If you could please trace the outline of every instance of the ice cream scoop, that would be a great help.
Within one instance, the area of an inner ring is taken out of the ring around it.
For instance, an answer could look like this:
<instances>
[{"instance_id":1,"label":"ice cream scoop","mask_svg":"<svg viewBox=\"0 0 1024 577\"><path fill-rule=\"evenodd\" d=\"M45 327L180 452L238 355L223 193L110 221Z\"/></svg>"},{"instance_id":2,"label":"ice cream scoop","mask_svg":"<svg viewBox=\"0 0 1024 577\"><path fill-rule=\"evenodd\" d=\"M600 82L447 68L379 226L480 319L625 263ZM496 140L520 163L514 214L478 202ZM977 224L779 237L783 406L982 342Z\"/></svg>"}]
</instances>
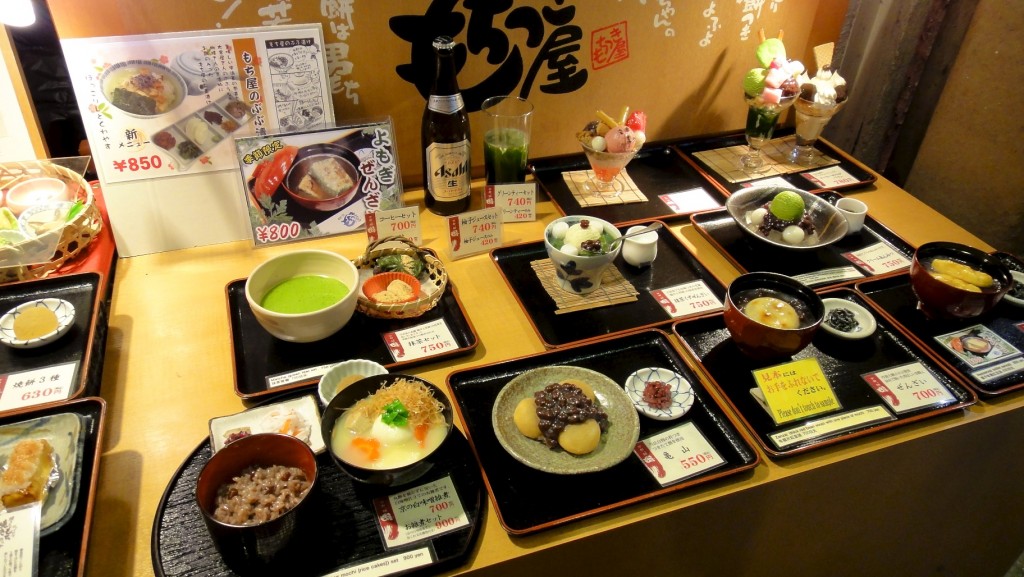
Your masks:
<instances>
[{"instance_id":1,"label":"ice cream scoop","mask_svg":"<svg viewBox=\"0 0 1024 577\"><path fill-rule=\"evenodd\" d=\"M607 151L613 153L631 152L634 148L636 143L636 138L632 129L625 125L619 125L608 131L604 137Z\"/></svg>"}]
</instances>

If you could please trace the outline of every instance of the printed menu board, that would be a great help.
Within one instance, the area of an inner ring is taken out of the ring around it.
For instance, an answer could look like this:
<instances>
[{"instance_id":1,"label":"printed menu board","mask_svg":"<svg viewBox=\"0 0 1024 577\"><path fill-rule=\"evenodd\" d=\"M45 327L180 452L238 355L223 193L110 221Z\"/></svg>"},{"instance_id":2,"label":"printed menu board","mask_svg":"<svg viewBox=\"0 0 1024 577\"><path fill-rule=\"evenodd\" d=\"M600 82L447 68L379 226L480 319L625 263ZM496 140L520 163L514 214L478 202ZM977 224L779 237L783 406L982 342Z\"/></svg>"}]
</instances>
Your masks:
<instances>
[{"instance_id":1,"label":"printed menu board","mask_svg":"<svg viewBox=\"0 0 1024 577\"><path fill-rule=\"evenodd\" d=\"M238 169L232 138L263 135L276 131L307 130L333 123L333 109L320 24L102 38L69 39L62 42L74 88L99 175L104 184Z\"/></svg>"}]
</instances>

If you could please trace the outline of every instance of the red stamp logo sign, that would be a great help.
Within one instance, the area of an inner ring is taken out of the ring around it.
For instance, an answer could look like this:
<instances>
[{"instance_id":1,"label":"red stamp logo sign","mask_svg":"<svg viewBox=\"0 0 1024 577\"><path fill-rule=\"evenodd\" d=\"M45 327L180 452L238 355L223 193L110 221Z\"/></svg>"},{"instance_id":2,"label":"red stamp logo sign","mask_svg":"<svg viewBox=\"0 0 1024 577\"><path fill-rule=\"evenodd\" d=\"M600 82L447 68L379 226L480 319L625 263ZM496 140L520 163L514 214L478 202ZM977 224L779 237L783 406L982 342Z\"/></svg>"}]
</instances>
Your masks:
<instances>
[{"instance_id":1,"label":"red stamp logo sign","mask_svg":"<svg viewBox=\"0 0 1024 577\"><path fill-rule=\"evenodd\" d=\"M594 71L628 59L629 55L629 50L627 28L627 22L624 21L602 28L593 31L591 35L591 63Z\"/></svg>"}]
</instances>

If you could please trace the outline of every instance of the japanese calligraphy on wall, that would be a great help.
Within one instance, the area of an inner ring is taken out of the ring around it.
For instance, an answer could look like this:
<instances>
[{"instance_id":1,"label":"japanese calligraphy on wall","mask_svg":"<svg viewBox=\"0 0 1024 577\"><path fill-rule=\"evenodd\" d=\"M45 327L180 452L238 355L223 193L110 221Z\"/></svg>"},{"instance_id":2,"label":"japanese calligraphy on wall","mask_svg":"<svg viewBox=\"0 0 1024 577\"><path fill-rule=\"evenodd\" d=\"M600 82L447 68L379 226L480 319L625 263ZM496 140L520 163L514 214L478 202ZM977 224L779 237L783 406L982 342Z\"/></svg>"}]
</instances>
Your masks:
<instances>
[{"instance_id":1,"label":"japanese calligraphy on wall","mask_svg":"<svg viewBox=\"0 0 1024 577\"><path fill-rule=\"evenodd\" d=\"M653 139L680 137L740 128L745 110L738 92L744 74L752 65L758 29L775 36L783 28L790 55L810 61L809 46L838 38L847 1L795 0L619 0L611 3L574 0L333 0L305 3L270 0L196 0L186 13L170 3L147 6L146 11L129 11L113 0L97 0L86 8L74 0L50 0L59 34L73 37L293 24L318 22L323 28L326 80L338 121L388 116L393 120L398 151L406 175L419 178L419 124L434 70L430 43L437 34L455 38L458 76L468 110L475 113L485 97L516 93L536 105L532 158L574 151L573 134L597 108L617 110L626 105L644 109L651 119L647 135ZM473 124L474 166L482 167L482 121ZM103 18L93 4L104 4L121 18Z\"/></svg>"}]
</instances>

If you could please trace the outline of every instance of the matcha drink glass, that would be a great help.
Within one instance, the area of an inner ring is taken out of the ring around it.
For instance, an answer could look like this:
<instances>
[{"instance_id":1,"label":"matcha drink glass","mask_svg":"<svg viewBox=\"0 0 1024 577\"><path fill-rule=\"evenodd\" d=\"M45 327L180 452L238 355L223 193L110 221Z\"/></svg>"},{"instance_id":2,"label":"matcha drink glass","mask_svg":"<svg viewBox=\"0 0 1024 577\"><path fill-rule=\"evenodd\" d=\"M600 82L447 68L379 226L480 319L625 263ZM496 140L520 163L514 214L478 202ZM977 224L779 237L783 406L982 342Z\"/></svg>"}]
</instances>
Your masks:
<instances>
[{"instance_id":1,"label":"matcha drink glass","mask_svg":"<svg viewBox=\"0 0 1024 577\"><path fill-rule=\"evenodd\" d=\"M764 167L764 161L761 155L761 148L771 139L776 125L781 114L793 104L796 96L781 97L777 103L766 103L760 95L753 98L745 94L745 100L748 106L745 135L749 151L740 158L741 165L744 170L755 172Z\"/></svg>"},{"instance_id":2,"label":"matcha drink glass","mask_svg":"<svg viewBox=\"0 0 1024 577\"><path fill-rule=\"evenodd\" d=\"M534 106L523 98L512 96L496 96L486 99L480 109L487 115L488 127L484 139L484 151L486 180L487 184L525 183L527 159Z\"/></svg>"}]
</instances>

